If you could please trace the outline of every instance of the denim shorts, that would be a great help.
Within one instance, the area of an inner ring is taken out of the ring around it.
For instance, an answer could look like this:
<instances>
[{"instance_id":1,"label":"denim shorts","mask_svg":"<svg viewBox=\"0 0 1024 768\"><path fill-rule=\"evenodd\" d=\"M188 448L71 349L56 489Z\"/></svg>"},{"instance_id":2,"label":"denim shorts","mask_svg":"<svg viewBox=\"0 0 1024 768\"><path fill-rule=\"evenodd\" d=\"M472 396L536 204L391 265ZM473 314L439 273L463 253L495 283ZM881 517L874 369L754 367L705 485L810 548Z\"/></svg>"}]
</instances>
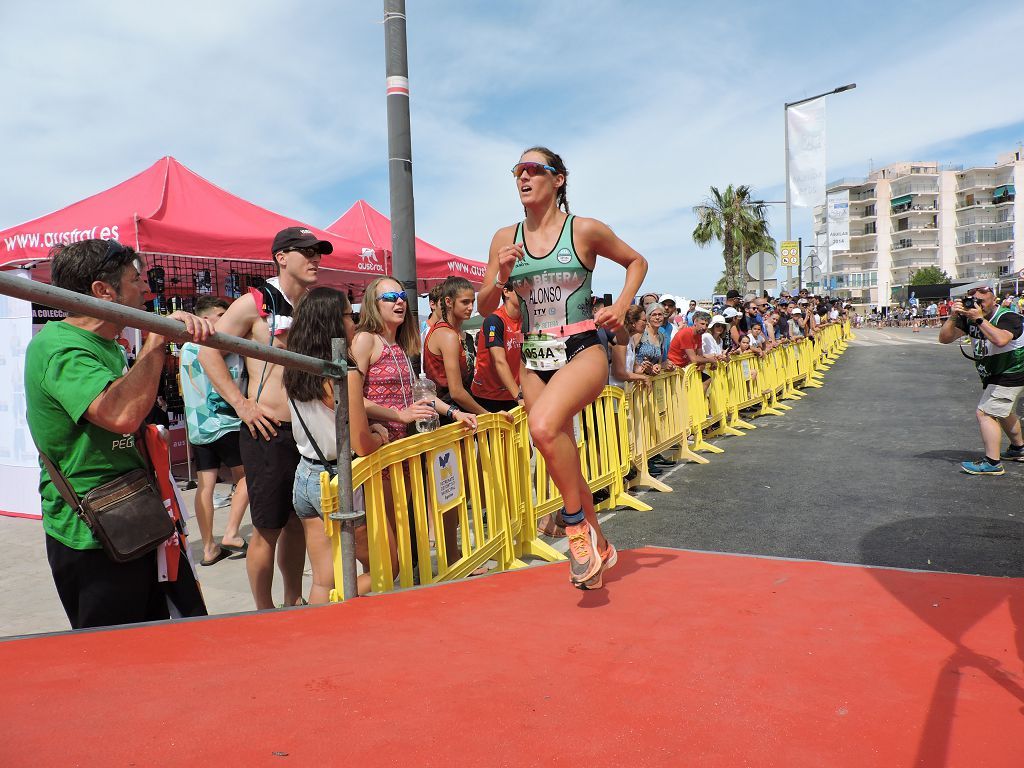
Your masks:
<instances>
[{"instance_id":1,"label":"denim shorts","mask_svg":"<svg viewBox=\"0 0 1024 768\"><path fill-rule=\"evenodd\" d=\"M321 502L320 475L323 470L323 465L302 456L296 469L293 487L293 505L296 515L301 519L312 519L322 517Z\"/></svg>"},{"instance_id":2,"label":"denim shorts","mask_svg":"<svg viewBox=\"0 0 1024 768\"><path fill-rule=\"evenodd\" d=\"M301 519L307 519L322 518L320 483L320 475L323 470L322 463L302 457L296 470L293 486L293 506L297 516ZM353 498L353 509L360 512L365 512L366 508L363 486L354 489ZM332 469L336 472L337 466L332 464Z\"/></svg>"}]
</instances>

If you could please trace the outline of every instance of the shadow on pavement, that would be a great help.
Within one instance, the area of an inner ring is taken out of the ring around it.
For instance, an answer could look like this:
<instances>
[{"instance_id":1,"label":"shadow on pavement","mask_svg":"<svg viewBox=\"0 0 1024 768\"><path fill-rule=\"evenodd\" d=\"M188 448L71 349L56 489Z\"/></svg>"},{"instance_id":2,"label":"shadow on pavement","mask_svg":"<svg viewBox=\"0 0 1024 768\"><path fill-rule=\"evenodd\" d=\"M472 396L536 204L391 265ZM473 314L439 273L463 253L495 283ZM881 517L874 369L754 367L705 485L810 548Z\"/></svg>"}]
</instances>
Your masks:
<instances>
[{"instance_id":1,"label":"shadow on pavement","mask_svg":"<svg viewBox=\"0 0 1024 768\"><path fill-rule=\"evenodd\" d=\"M924 459L938 460L953 464L958 464L963 461L968 460L973 460L975 456L963 450L943 449L923 452L915 454L915 458Z\"/></svg>"},{"instance_id":2,"label":"shadow on pavement","mask_svg":"<svg viewBox=\"0 0 1024 768\"><path fill-rule=\"evenodd\" d=\"M1024 689L1019 682L1019 669L1006 670L1000 661L971 649L965 643L964 636L989 614L1007 601L1012 624L1017 656L1024 662L1024 589L1016 579L1005 579L1005 586L972 591L967 586L954 601L948 595L922 589L919 581L908 579L906 572L872 569L871 575L895 597L927 625L947 639L952 645L950 656L938 671L927 717L914 766L945 766L948 760L961 678L972 670L982 673L1024 705ZM968 516L946 516L905 520L876 528L861 540L862 562L886 566L897 550L904 564L910 562L930 563L927 567L945 571L963 571L965 567L975 574L1000 577L1024 575L1021 561L1024 526L1020 522Z\"/></svg>"}]
</instances>

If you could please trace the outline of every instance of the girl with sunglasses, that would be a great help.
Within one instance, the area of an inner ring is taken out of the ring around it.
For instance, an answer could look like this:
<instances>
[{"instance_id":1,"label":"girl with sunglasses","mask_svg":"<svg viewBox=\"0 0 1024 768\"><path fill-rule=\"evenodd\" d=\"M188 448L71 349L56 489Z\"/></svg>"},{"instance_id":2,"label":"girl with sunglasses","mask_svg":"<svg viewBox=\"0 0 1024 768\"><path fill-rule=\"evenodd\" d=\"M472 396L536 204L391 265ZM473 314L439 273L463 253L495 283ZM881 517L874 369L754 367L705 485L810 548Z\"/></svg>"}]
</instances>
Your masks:
<instances>
[{"instance_id":1,"label":"girl with sunglasses","mask_svg":"<svg viewBox=\"0 0 1024 768\"><path fill-rule=\"evenodd\" d=\"M567 197L567 169L559 156L543 146L526 150L512 170L525 218L521 223L498 229L492 240L484 283L478 298L480 314L491 314L501 297L500 286L510 280L521 301L524 339L520 381L522 385L531 434L562 497L564 506L563 518L568 536L571 582L583 590L602 586L603 571L616 564L616 551L600 530L591 493L583 476L573 432L573 417L598 396L608 380L608 362L595 330L599 327L615 333L623 326L623 316L647 273L647 261L601 221L570 215ZM591 312L592 274L599 255L627 269L623 291L612 305Z\"/></svg>"},{"instance_id":2,"label":"girl with sunglasses","mask_svg":"<svg viewBox=\"0 0 1024 768\"><path fill-rule=\"evenodd\" d=\"M353 356L359 370L365 372L363 393L370 422L382 423L387 429L391 441L405 437L412 422L430 417L432 413L460 422L467 429L476 429L475 415L455 410L440 400L414 402L412 396L413 368L409 359L420 352L420 336L408 308L407 296L398 282L390 277L375 278L367 287L361 305L360 318L353 341ZM384 478L385 503L391 527L389 542L391 548L393 572L397 573L397 553L395 531L395 506L389 482ZM450 563L457 559L457 540L454 531L446 539Z\"/></svg>"}]
</instances>

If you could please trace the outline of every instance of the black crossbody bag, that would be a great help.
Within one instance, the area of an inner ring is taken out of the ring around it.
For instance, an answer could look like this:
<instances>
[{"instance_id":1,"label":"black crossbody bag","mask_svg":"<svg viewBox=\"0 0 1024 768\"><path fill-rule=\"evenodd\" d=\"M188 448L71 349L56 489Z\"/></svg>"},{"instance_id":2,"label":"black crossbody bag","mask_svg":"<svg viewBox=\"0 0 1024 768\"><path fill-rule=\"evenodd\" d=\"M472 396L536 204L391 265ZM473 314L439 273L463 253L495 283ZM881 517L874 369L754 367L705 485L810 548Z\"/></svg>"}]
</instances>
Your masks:
<instances>
[{"instance_id":1,"label":"black crossbody bag","mask_svg":"<svg viewBox=\"0 0 1024 768\"><path fill-rule=\"evenodd\" d=\"M319 461L323 467L323 470L327 472L332 479L337 476L337 465L327 460L323 452L313 437L302 416L294 400L290 397L289 400L304 432L317 455Z\"/></svg>"},{"instance_id":2,"label":"black crossbody bag","mask_svg":"<svg viewBox=\"0 0 1024 768\"><path fill-rule=\"evenodd\" d=\"M66 503L90 529L110 559L120 563L132 561L155 549L176 532L174 522L156 488L156 481L140 434L135 434L136 445L147 467L133 470L90 491L80 498L56 465L44 453L38 451L53 483Z\"/></svg>"}]
</instances>

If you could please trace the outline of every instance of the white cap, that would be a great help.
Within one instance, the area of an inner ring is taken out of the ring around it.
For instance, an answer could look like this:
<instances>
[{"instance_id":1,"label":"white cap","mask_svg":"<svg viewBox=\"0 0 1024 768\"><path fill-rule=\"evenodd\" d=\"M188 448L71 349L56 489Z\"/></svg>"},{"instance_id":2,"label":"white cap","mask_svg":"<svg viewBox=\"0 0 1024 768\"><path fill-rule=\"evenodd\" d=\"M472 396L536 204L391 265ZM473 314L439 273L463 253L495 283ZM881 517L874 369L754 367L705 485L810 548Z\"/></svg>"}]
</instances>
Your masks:
<instances>
[{"instance_id":1,"label":"white cap","mask_svg":"<svg viewBox=\"0 0 1024 768\"><path fill-rule=\"evenodd\" d=\"M672 295L668 294L664 294L659 298L659 302L662 303L669 300L678 305L676 298Z\"/></svg>"},{"instance_id":2,"label":"white cap","mask_svg":"<svg viewBox=\"0 0 1024 768\"><path fill-rule=\"evenodd\" d=\"M708 330L718 324L725 325L727 324L724 317L721 315L714 315L711 320L708 326Z\"/></svg>"},{"instance_id":3,"label":"white cap","mask_svg":"<svg viewBox=\"0 0 1024 768\"><path fill-rule=\"evenodd\" d=\"M797 307L792 310L792 314L798 314L802 315L803 314L802 310L798 307Z\"/></svg>"},{"instance_id":4,"label":"white cap","mask_svg":"<svg viewBox=\"0 0 1024 768\"><path fill-rule=\"evenodd\" d=\"M741 312L735 308L730 306L724 309L722 315L723 319L727 320L741 315Z\"/></svg>"}]
</instances>

